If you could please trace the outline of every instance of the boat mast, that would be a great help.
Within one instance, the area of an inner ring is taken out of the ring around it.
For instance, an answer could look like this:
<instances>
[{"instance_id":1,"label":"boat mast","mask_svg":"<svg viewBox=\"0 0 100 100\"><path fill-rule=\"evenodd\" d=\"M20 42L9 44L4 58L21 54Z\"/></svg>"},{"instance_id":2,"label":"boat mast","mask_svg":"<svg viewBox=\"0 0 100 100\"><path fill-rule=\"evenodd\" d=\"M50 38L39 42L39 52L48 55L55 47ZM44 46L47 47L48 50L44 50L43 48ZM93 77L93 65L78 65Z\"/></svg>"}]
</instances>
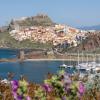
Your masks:
<instances>
[{"instance_id":1,"label":"boat mast","mask_svg":"<svg viewBox=\"0 0 100 100\"><path fill-rule=\"evenodd\" d=\"M62 63L65 64L64 53L63 56Z\"/></svg>"},{"instance_id":2,"label":"boat mast","mask_svg":"<svg viewBox=\"0 0 100 100\"><path fill-rule=\"evenodd\" d=\"M96 54L94 52L94 62L96 62Z\"/></svg>"},{"instance_id":3,"label":"boat mast","mask_svg":"<svg viewBox=\"0 0 100 100\"><path fill-rule=\"evenodd\" d=\"M82 64L83 62L83 50L82 52Z\"/></svg>"},{"instance_id":4,"label":"boat mast","mask_svg":"<svg viewBox=\"0 0 100 100\"><path fill-rule=\"evenodd\" d=\"M79 64L79 50L78 52L78 66Z\"/></svg>"},{"instance_id":5,"label":"boat mast","mask_svg":"<svg viewBox=\"0 0 100 100\"><path fill-rule=\"evenodd\" d=\"M88 63L88 53L87 55L87 65Z\"/></svg>"},{"instance_id":6,"label":"boat mast","mask_svg":"<svg viewBox=\"0 0 100 100\"><path fill-rule=\"evenodd\" d=\"M70 55L70 66L71 64L71 53Z\"/></svg>"}]
</instances>

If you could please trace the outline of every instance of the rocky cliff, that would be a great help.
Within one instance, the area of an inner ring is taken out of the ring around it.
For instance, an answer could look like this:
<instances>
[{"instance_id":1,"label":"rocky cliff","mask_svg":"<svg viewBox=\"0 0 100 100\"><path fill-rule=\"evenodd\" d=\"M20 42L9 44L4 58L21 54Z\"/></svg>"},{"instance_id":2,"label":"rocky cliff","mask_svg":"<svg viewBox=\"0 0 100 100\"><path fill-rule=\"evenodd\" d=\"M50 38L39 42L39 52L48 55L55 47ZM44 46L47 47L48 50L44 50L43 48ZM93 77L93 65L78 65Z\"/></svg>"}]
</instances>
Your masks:
<instances>
[{"instance_id":1,"label":"rocky cliff","mask_svg":"<svg viewBox=\"0 0 100 100\"><path fill-rule=\"evenodd\" d=\"M69 48L67 51L75 52L78 51L84 51L91 52L95 52L99 51L100 45L100 32L93 32L95 33L90 32L87 34L87 38L84 40L76 47Z\"/></svg>"}]
</instances>

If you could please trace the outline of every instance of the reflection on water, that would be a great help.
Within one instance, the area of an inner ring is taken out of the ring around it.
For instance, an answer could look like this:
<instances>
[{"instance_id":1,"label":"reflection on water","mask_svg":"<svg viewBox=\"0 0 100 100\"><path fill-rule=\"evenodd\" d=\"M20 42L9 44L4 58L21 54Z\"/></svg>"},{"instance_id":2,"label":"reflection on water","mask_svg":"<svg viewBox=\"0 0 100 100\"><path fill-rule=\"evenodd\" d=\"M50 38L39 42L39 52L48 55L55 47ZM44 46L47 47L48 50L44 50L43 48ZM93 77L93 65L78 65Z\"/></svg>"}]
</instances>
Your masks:
<instances>
[{"instance_id":1,"label":"reflection on water","mask_svg":"<svg viewBox=\"0 0 100 100\"><path fill-rule=\"evenodd\" d=\"M0 48L0 59L3 58L16 58L18 56L19 52L16 50L4 50L6 49L2 50Z\"/></svg>"},{"instance_id":2,"label":"reflection on water","mask_svg":"<svg viewBox=\"0 0 100 100\"><path fill-rule=\"evenodd\" d=\"M58 68L61 64L62 66L62 61L27 61L25 62L10 62L0 63L0 76L4 77L2 78L7 78L7 74L8 72L12 72L15 73L15 79L19 79L20 74L21 75L25 75L28 79L30 81L36 82L38 83L42 83L43 79L45 79L48 72L52 73L56 73L59 68ZM66 61L65 64L68 64L68 61ZM72 63L75 64L75 62ZM69 72L71 72L70 69Z\"/></svg>"}]
</instances>

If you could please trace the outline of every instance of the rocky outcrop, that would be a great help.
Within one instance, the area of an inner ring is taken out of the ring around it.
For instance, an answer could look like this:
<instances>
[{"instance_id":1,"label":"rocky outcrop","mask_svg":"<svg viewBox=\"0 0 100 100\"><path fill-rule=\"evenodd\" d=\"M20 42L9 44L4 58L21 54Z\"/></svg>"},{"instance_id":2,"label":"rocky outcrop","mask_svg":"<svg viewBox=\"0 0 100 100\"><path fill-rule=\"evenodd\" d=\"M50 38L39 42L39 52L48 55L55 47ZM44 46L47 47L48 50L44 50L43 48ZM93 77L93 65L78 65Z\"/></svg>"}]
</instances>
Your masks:
<instances>
[{"instance_id":1,"label":"rocky outcrop","mask_svg":"<svg viewBox=\"0 0 100 100\"><path fill-rule=\"evenodd\" d=\"M18 29L19 28L23 28L21 29L26 28L27 28L31 26L49 26L54 25L54 23L48 15L42 14L38 14L38 15L30 17L23 17L19 19L15 20L12 19L9 25L9 29L12 30L16 28Z\"/></svg>"},{"instance_id":2,"label":"rocky outcrop","mask_svg":"<svg viewBox=\"0 0 100 100\"><path fill-rule=\"evenodd\" d=\"M78 51L94 51L98 48L100 48L100 32L90 33L90 31L87 35L87 38L86 39L81 42L83 43L81 43L76 47L70 49L72 53L73 50L73 52Z\"/></svg>"}]
</instances>

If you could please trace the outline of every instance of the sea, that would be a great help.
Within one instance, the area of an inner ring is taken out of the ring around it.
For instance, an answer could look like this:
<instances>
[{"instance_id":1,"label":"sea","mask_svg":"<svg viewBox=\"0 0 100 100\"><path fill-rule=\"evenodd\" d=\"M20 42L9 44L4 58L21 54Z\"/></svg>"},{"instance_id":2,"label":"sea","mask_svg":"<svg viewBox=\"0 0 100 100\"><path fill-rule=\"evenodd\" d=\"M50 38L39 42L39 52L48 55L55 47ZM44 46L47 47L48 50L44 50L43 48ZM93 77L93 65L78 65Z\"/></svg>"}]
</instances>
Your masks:
<instances>
[{"instance_id":1,"label":"sea","mask_svg":"<svg viewBox=\"0 0 100 100\"><path fill-rule=\"evenodd\" d=\"M63 63L67 65L73 64L74 65L78 62L62 61L44 61L46 60L42 61L38 60L39 61L29 61L17 62L19 61L15 62L0 62L0 77L4 79L7 79L8 72L14 73L15 75L13 79L15 80L19 80L21 75L24 75L27 79L30 82L39 83L43 83L43 80L46 79L48 72L54 74L58 72L56 71L60 70L59 67L59 66L63 64ZM19 50L11 49L0 49L0 59L12 58L16 58L18 56L19 52ZM66 72L69 73L73 73L73 70L70 69L66 69Z\"/></svg>"}]
</instances>

